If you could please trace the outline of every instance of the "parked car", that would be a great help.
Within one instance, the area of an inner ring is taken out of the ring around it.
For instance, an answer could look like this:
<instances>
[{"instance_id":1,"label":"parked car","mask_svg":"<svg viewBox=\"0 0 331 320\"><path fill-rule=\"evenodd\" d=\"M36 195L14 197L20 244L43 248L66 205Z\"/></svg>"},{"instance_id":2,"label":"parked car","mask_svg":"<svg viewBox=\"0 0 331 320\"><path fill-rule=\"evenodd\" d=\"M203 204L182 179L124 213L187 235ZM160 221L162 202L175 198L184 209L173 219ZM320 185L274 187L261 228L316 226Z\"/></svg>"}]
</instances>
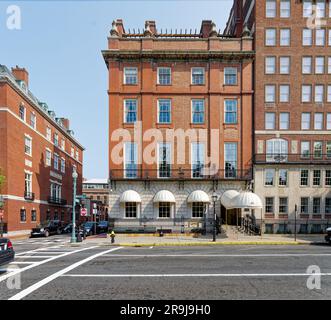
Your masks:
<instances>
[{"instance_id":1,"label":"parked car","mask_svg":"<svg viewBox=\"0 0 331 320\"><path fill-rule=\"evenodd\" d=\"M86 222L83 226L83 230L85 231L86 236L95 235L95 230L97 230L97 223L92 221L88 221L90 222Z\"/></svg>"},{"instance_id":2,"label":"parked car","mask_svg":"<svg viewBox=\"0 0 331 320\"><path fill-rule=\"evenodd\" d=\"M325 237L326 243L327 241L330 245L331 243L331 227L326 229L326 233L327 233Z\"/></svg>"},{"instance_id":3,"label":"parked car","mask_svg":"<svg viewBox=\"0 0 331 320\"><path fill-rule=\"evenodd\" d=\"M6 267L8 264L14 260L15 254L13 246L10 240L6 238L0 238L0 267Z\"/></svg>"},{"instance_id":4,"label":"parked car","mask_svg":"<svg viewBox=\"0 0 331 320\"><path fill-rule=\"evenodd\" d=\"M107 221L100 221L97 225L97 233L99 234L104 233L108 233L109 229L109 222Z\"/></svg>"},{"instance_id":5,"label":"parked car","mask_svg":"<svg viewBox=\"0 0 331 320\"><path fill-rule=\"evenodd\" d=\"M48 237L48 236L56 234L60 235L62 232L64 228L64 226L62 222L58 220L51 220L49 221L41 224L37 227L32 229L31 236L31 237L40 236Z\"/></svg>"}]
</instances>

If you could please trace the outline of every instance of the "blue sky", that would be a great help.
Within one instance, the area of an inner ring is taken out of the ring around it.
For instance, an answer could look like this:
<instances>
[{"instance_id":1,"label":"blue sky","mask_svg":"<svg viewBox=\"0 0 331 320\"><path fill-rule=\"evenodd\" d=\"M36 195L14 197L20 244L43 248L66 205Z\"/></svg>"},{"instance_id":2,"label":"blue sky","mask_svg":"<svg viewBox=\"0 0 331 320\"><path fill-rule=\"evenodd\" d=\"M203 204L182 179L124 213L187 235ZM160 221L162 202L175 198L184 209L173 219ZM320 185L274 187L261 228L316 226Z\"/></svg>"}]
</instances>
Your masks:
<instances>
[{"instance_id":1,"label":"blue sky","mask_svg":"<svg viewBox=\"0 0 331 320\"><path fill-rule=\"evenodd\" d=\"M176 1L151 0L147 1L110 1L0 1L0 64L4 64L10 67L17 65L28 69L30 76L30 89L39 100L47 102L50 108L56 111L57 116L69 117L76 138L87 148L84 154L84 178L98 178L107 177L108 167L108 121L107 70L100 51L107 48L107 37L111 28L112 21L117 18L122 18L126 29L131 28L144 28L144 20L156 20L157 28L180 29L199 29L203 19L213 20L219 28L223 31L233 0L195 1L184 0ZM8 30L6 26L7 17L6 10L9 5L17 5L21 8L22 20L22 30Z\"/></svg>"}]
</instances>

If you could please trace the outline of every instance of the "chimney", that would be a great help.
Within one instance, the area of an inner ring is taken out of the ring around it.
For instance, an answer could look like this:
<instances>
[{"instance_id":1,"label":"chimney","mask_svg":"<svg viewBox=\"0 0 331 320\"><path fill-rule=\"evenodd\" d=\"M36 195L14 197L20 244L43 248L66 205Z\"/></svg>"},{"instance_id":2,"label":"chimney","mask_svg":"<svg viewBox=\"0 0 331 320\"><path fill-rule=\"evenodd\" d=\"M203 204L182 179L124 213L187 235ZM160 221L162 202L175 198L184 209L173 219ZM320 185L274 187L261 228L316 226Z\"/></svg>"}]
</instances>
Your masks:
<instances>
[{"instance_id":1,"label":"chimney","mask_svg":"<svg viewBox=\"0 0 331 320\"><path fill-rule=\"evenodd\" d=\"M28 88L29 84L29 74L26 70L25 68L21 68L17 66L14 68L12 68L12 73L17 80L19 80L24 81Z\"/></svg>"},{"instance_id":2,"label":"chimney","mask_svg":"<svg viewBox=\"0 0 331 320\"><path fill-rule=\"evenodd\" d=\"M65 118L61 118L62 123L64 127L68 130L70 129L70 123L69 119Z\"/></svg>"},{"instance_id":3,"label":"chimney","mask_svg":"<svg viewBox=\"0 0 331 320\"><path fill-rule=\"evenodd\" d=\"M145 30L151 31L149 32L153 35L156 35L156 25L155 21L151 20L147 20L146 22L145 20Z\"/></svg>"},{"instance_id":4,"label":"chimney","mask_svg":"<svg viewBox=\"0 0 331 320\"><path fill-rule=\"evenodd\" d=\"M203 20L201 25L200 34L202 38L209 38L210 33L211 33L213 25L212 27L212 23L214 23L210 20Z\"/></svg>"}]
</instances>

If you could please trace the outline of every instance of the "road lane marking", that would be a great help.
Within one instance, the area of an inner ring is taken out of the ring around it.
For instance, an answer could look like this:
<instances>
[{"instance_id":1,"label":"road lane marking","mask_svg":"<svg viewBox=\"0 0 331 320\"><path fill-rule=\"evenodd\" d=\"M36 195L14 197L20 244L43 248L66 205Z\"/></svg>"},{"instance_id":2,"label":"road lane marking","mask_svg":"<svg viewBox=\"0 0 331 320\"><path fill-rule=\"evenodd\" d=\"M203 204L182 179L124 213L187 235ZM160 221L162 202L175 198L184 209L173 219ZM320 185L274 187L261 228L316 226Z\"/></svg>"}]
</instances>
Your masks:
<instances>
[{"instance_id":1,"label":"road lane marking","mask_svg":"<svg viewBox=\"0 0 331 320\"><path fill-rule=\"evenodd\" d=\"M23 268L15 271L9 274L8 274L1 276L0 277L0 283L8 278L20 273L47 263L57 259L80 252L96 248L99 246L92 246L94 247L90 247L73 251L61 255L55 256L54 256L45 260L39 261L33 264Z\"/></svg>"},{"instance_id":2,"label":"road lane marking","mask_svg":"<svg viewBox=\"0 0 331 320\"><path fill-rule=\"evenodd\" d=\"M44 255L45 256L39 255L28 255L30 256L26 255L28 256L19 256L15 258L24 258L22 259L28 258L37 259L50 258L55 257L54 255L50 256Z\"/></svg>"},{"instance_id":3,"label":"road lane marking","mask_svg":"<svg viewBox=\"0 0 331 320\"><path fill-rule=\"evenodd\" d=\"M15 265L30 264L34 264L38 262L35 261L13 261L15 262L11 262L10 265Z\"/></svg>"},{"instance_id":4,"label":"road lane marking","mask_svg":"<svg viewBox=\"0 0 331 320\"><path fill-rule=\"evenodd\" d=\"M47 250L49 249L53 249L58 248L58 246L54 247L56 246L52 247L46 248L39 248L23 252L16 253L15 256L18 257L16 256L21 256L23 255L32 253L40 251L47 249Z\"/></svg>"},{"instance_id":5,"label":"road lane marking","mask_svg":"<svg viewBox=\"0 0 331 320\"><path fill-rule=\"evenodd\" d=\"M84 264L105 254L121 249L123 247L118 247L105 251L101 252L84 259L73 264L66 268L61 270L46 278L23 290L9 299L10 300L20 300L40 288L54 280L62 276L68 272L71 271Z\"/></svg>"}]
</instances>

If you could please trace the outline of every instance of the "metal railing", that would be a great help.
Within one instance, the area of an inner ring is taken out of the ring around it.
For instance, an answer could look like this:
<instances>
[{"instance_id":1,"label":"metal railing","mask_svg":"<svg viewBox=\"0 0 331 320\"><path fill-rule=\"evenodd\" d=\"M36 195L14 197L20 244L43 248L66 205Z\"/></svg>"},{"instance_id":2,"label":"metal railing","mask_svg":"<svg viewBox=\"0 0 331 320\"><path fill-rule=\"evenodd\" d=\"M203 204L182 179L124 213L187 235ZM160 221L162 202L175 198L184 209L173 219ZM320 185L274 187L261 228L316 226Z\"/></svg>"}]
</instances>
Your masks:
<instances>
[{"instance_id":1,"label":"metal railing","mask_svg":"<svg viewBox=\"0 0 331 320\"><path fill-rule=\"evenodd\" d=\"M35 198L35 194L32 192L24 192L24 199L26 200L33 201Z\"/></svg>"},{"instance_id":2,"label":"metal railing","mask_svg":"<svg viewBox=\"0 0 331 320\"><path fill-rule=\"evenodd\" d=\"M293 163L298 164L296 163L309 164L331 164L331 154L314 153L312 154L272 154L254 154L254 164L281 163L286 163L290 164Z\"/></svg>"},{"instance_id":3,"label":"metal railing","mask_svg":"<svg viewBox=\"0 0 331 320\"><path fill-rule=\"evenodd\" d=\"M67 204L67 200L60 198L58 198L50 196L51 197L47 197L49 198L47 199L50 204L65 205Z\"/></svg>"}]
</instances>

